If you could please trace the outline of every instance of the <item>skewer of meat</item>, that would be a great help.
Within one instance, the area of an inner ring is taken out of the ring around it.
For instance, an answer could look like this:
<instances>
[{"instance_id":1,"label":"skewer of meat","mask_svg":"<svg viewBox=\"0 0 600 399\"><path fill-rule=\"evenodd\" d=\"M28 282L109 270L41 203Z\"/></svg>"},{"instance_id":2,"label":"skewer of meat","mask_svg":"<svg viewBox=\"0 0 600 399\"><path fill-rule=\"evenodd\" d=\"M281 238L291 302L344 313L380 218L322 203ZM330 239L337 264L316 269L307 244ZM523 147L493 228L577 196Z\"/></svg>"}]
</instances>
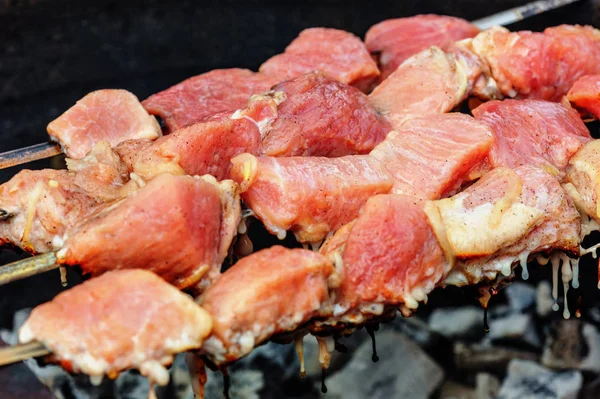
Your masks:
<instances>
[{"instance_id":1,"label":"skewer of meat","mask_svg":"<svg viewBox=\"0 0 600 399\"><path fill-rule=\"evenodd\" d=\"M490 130L469 116L461 114L447 114L411 120L402 126L397 132L393 132L367 156L359 155L336 158L306 157L277 158L271 157L256 157L250 154L243 154L233 159L232 178L240 184L244 202L272 233L283 239L288 230L294 233L298 241L304 243L317 243L346 223L356 218L363 204L372 196L391 192L415 195L423 198L434 199L452 194L464 184L479 177L487 167L487 156L493 140Z\"/></svg>"},{"instance_id":2,"label":"skewer of meat","mask_svg":"<svg viewBox=\"0 0 600 399\"><path fill-rule=\"evenodd\" d=\"M157 121L142 106L135 95L125 90L97 90L86 95L67 111L48 125L47 130L52 142L33 146L23 149L11 151L0 156L0 167L4 168L60 154L63 150L67 156L73 159L83 158L98 142L103 141L107 142L114 146L125 140L136 139L145 139L152 140L161 136L161 130Z\"/></svg>"},{"instance_id":3,"label":"skewer of meat","mask_svg":"<svg viewBox=\"0 0 600 399\"><path fill-rule=\"evenodd\" d=\"M160 116L166 125L167 133L192 125L215 113L232 112L243 107L253 94L266 92L276 83L317 70L338 81L366 88L380 75L378 69L361 40L350 33L335 29L316 28L303 31L298 38L291 43L283 54L274 57L263 64L260 74L242 69L215 70L189 79L160 93L155 94L143 102L144 110L135 96L125 91L102 90L88 94L58 119L50 123L47 130L52 139L57 141L71 158L81 158L99 141L109 141L113 146L128 139L143 138L156 139L160 134L160 128L155 119L150 117L147 112ZM59 146L49 143L9 152L0 157L0 167L8 167L61 153ZM82 123L93 114L94 124Z\"/></svg>"},{"instance_id":4,"label":"skewer of meat","mask_svg":"<svg viewBox=\"0 0 600 399\"><path fill-rule=\"evenodd\" d=\"M379 72L359 39L349 33L333 29L317 28L305 31L287 48L286 52L267 61L261 68L261 73L240 69L217 70L193 77L147 99L143 103L148 112L159 116L165 121L167 132L193 124L214 113L235 110L243 106L251 95L265 91L278 81L312 71L316 69L342 82L366 89L372 86L372 81L379 76ZM401 47L407 42L396 32L411 31L411 43L420 43L413 48L415 52L432 45L447 47L448 38L457 39L473 35L477 29L456 18L428 16L418 16L410 19L385 21L373 27L366 39L368 47L386 61L383 66L386 77L393 70L389 65L398 65L406 53ZM547 1L536 2L509 10L475 22L482 29L499 24L508 24L569 3L574 0ZM65 147L73 147L73 156L77 153L84 154L93 147L93 143L74 143L69 136L90 135L95 142L102 140L112 143L139 135L127 130L117 132L92 129L91 133L85 128L78 133L49 130L50 135L55 138ZM45 143L0 154L0 167L4 168L59 154L61 148L51 143ZM108 90L94 92L83 98L81 102L93 102L93 96L106 97ZM405 29L412 25L420 26L423 36L415 40L414 29ZM430 36L431 29L439 26L443 26L441 36ZM115 104L120 101L113 95L107 102ZM106 125L106 120L98 120L98 126ZM353 55L351 59L346 55L350 49ZM389 42L390 32L395 39ZM315 53L315 43L320 50ZM127 101L126 96L122 92L121 97Z\"/></svg>"},{"instance_id":5,"label":"skewer of meat","mask_svg":"<svg viewBox=\"0 0 600 399\"><path fill-rule=\"evenodd\" d=\"M173 361L174 355L187 350L200 348L212 330L212 319L206 311L195 304L193 300L151 272L143 270L117 270L88 281L56 296L52 301L35 308L18 334L21 345L3 350L0 356L0 366L31 356L43 356L51 353L52 360L58 362L68 371L88 374L96 384L106 375L113 378L126 369L136 368L153 383L164 385L169 381L169 375L165 367Z\"/></svg>"},{"instance_id":6,"label":"skewer of meat","mask_svg":"<svg viewBox=\"0 0 600 399\"><path fill-rule=\"evenodd\" d=\"M193 287L202 290L219 275L221 266L237 230L241 215L239 196L235 183L229 180L218 182L211 176L197 177L163 174L145 183L143 187L121 199L103 204L89 216L62 234L53 236L54 251L39 257L29 258L4 266L1 271L0 283L4 283L30 275L37 268L47 269L60 266L79 265L87 275L97 276L114 269L141 268L152 271L179 288Z\"/></svg>"},{"instance_id":7,"label":"skewer of meat","mask_svg":"<svg viewBox=\"0 0 600 399\"><path fill-rule=\"evenodd\" d=\"M309 331L319 334L322 348L326 352L327 340L324 336L339 333L379 318L400 307L406 312L413 311L434 287L440 284L456 264L481 253L480 248L460 250L481 243L471 234L472 241L467 240L459 222L444 211L444 201L423 201L415 197L393 194L376 196L369 200L360 217L349 227L341 229L320 251L327 256L299 249L293 250L276 247L258 252L243 259L219 277L200 298L200 302L213 319L213 330L199 351L216 365L226 364L248 354L252 348L274 335L296 331L300 334ZM512 228L514 216L529 219L532 213L546 221L558 217L553 221L575 230L574 237L578 238L578 212L571 206L571 212L564 212L563 204L553 200L562 189L554 177L547 172L527 167L514 170L498 169L450 200L464 204L466 210L457 214L478 224L492 235L490 242L502 246L493 253L504 250L509 243L526 241L537 229L538 223L517 224L520 229L515 235ZM45 343L51 342L58 359L72 359L72 348L56 345L51 332L40 329L33 315L21 332L22 340L36 339ZM538 240L536 250L564 248L561 242ZM289 285L296 296L283 301L277 293ZM83 360L76 359L75 370L85 370ZM509 190L495 189L499 183L511 186ZM49 317L53 320L61 318L54 315Z\"/></svg>"}]
</instances>

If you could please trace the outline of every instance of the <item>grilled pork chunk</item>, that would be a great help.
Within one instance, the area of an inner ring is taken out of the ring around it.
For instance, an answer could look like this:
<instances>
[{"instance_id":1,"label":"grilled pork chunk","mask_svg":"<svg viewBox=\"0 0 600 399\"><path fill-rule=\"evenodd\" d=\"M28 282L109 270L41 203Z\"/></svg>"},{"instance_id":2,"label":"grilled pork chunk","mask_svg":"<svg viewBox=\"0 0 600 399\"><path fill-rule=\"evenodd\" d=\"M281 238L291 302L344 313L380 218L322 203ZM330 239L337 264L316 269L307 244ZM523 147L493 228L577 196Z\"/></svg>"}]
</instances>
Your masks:
<instances>
[{"instance_id":1,"label":"grilled pork chunk","mask_svg":"<svg viewBox=\"0 0 600 399\"><path fill-rule=\"evenodd\" d=\"M367 199L376 194L389 192L394 181L379 161L369 156L349 156L336 158L304 157L275 158L271 157L255 157L249 154L243 154L233 159L232 178L242 186L242 198L247 205L264 224L267 229L281 239L285 238L287 229L292 231L300 242L317 242L323 240L326 235L357 217L360 209Z\"/></svg>"},{"instance_id":2,"label":"grilled pork chunk","mask_svg":"<svg viewBox=\"0 0 600 399\"><path fill-rule=\"evenodd\" d=\"M567 99L578 109L593 116L597 119L600 118L600 75L596 74L597 75L587 75L577 79L567 94Z\"/></svg>"},{"instance_id":3,"label":"grilled pork chunk","mask_svg":"<svg viewBox=\"0 0 600 399\"><path fill-rule=\"evenodd\" d=\"M301 249L288 249L278 245L255 253L242 259L219 277L199 299L200 305L210 313L214 321L213 331L203 347L203 353L207 354L215 364L228 363L246 355L255 347L275 334L292 331L313 318L331 312L328 287L328 280L334 271L332 264L327 258L314 252Z\"/></svg>"},{"instance_id":4,"label":"grilled pork chunk","mask_svg":"<svg viewBox=\"0 0 600 399\"><path fill-rule=\"evenodd\" d=\"M280 98L277 110L277 118L267 128L262 141L264 155L273 156L321 156L332 157L367 153L383 140L391 128L388 122L380 115L376 113L367 96L355 88L336 81L317 73L310 73L273 86L272 94Z\"/></svg>"},{"instance_id":5,"label":"grilled pork chunk","mask_svg":"<svg viewBox=\"0 0 600 399\"><path fill-rule=\"evenodd\" d=\"M100 141L108 142L111 146L115 146L121 142L130 139L157 139L161 134L160 127L155 118L147 113L138 100L136 96L125 90L98 90L88 94L63 114L48 125L47 130L52 139L60 143L68 157L78 159L83 157Z\"/></svg>"},{"instance_id":6,"label":"grilled pork chunk","mask_svg":"<svg viewBox=\"0 0 600 399\"><path fill-rule=\"evenodd\" d=\"M121 270L110 272L61 293L51 301L36 307L19 331L19 341L23 343L38 341L53 352L54 359L69 371L85 373L93 377L108 375L113 378L125 369L137 369L154 383L165 386L170 378L165 366L172 362L175 354L191 349L199 348L212 329L212 320L208 313L194 303L192 299L151 272L143 270Z\"/></svg>"},{"instance_id":7,"label":"grilled pork chunk","mask_svg":"<svg viewBox=\"0 0 600 399\"><path fill-rule=\"evenodd\" d=\"M278 77L278 81L283 81L316 70L335 80L358 88L363 91L368 91L380 74L376 64L371 57L364 44L359 38L348 32L340 30L327 28L311 28L303 31L286 48L284 53L274 56L261 65L260 72L269 76Z\"/></svg>"},{"instance_id":8,"label":"grilled pork chunk","mask_svg":"<svg viewBox=\"0 0 600 399\"><path fill-rule=\"evenodd\" d=\"M185 288L200 283L201 290L219 275L221 264L224 260L241 218L241 212L237 187L230 179L219 183L211 176L197 177L163 174L151 180L143 187L120 200L105 204L101 209L65 233L63 246L57 253L58 263L66 265L80 265L85 273L97 276L111 270L138 268L152 271L179 288Z\"/></svg>"},{"instance_id":9,"label":"grilled pork chunk","mask_svg":"<svg viewBox=\"0 0 600 399\"><path fill-rule=\"evenodd\" d=\"M143 105L149 113L160 116L164 121L168 132L173 132L201 121L207 116L222 112L232 112L245 106L252 95L268 91L271 86L279 81L264 74L257 73L244 69L233 68L215 70L189 78L165 90L151 96L142 102Z\"/></svg>"},{"instance_id":10,"label":"grilled pork chunk","mask_svg":"<svg viewBox=\"0 0 600 399\"><path fill-rule=\"evenodd\" d=\"M500 27L491 28L480 33L472 39L466 39L471 49L487 66L500 91L504 96L559 101L569 90L578 78L585 75L600 73L600 32L590 26L563 25L549 28L542 33L526 31L512 32Z\"/></svg>"},{"instance_id":11,"label":"grilled pork chunk","mask_svg":"<svg viewBox=\"0 0 600 399\"><path fill-rule=\"evenodd\" d=\"M430 15L418 15L410 17L385 20L371 27L367 32L365 38L365 43L369 51L377 59L381 72L381 79L385 79L392 73L408 58L432 46L436 46L445 51L449 50L455 41L475 36L480 32L478 28L463 19L448 16L428 14Z\"/></svg>"},{"instance_id":12,"label":"grilled pork chunk","mask_svg":"<svg viewBox=\"0 0 600 399\"><path fill-rule=\"evenodd\" d=\"M564 171L570 159L578 150L592 139L588 130L575 110L558 103L535 100L505 100L487 102L474 109L473 113L476 119L489 127L494 135L494 144L491 149L489 159L492 167L503 167L515 168L522 165L529 165L546 169L560 178L564 177Z\"/></svg>"},{"instance_id":13,"label":"grilled pork chunk","mask_svg":"<svg viewBox=\"0 0 600 399\"><path fill-rule=\"evenodd\" d=\"M488 169L487 158L494 139L489 129L468 115L452 113L412 119L406 122L396 131L389 134L386 139L369 154L383 163L394 180L393 193L412 195L429 199L435 199L451 195L460 189L463 184L479 177Z\"/></svg>"}]
</instances>

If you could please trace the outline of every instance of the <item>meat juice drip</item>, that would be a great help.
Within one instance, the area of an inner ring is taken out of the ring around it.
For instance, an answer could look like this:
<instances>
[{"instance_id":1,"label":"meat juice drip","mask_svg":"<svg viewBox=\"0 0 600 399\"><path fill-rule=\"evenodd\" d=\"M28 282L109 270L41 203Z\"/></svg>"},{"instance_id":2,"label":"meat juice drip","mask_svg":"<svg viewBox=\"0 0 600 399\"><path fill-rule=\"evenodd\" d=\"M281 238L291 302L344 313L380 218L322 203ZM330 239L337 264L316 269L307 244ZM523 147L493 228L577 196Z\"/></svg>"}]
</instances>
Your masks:
<instances>
[{"instance_id":1,"label":"meat juice drip","mask_svg":"<svg viewBox=\"0 0 600 399\"><path fill-rule=\"evenodd\" d=\"M522 279L526 281L529 277L529 275L527 263L529 253L525 252L519 255L520 265L522 269Z\"/></svg>"},{"instance_id":2,"label":"meat juice drip","mask_svg":"<svg viewBox=\"0 0 600 399\"><path fill-rule=\"evenodd\" d=\"M348 352L348 348L343 344L336 340L335 343L335 348L334 346L335 351L339 352L340 353L346 353Z\"/></svg>"},{"instance_id":3,"label":"meat juice drip","mask_svg":"<svg viewBox=\"0 0 600 399\"><path fill-rule=\"evenodd\" d=\"M552 265L552 282L553 280L552 289L552 298L554 299L554 303L551 308L555 311L559 311L558 300L558 272L560 264L560 257L554 256L557 254L551 255L550 261Z\"/></svg>"},{"instance_id":4,"label":"meat juice drip","mask_svg":"<svg viewBox=\"0 0 600 399\"><path fill-rule=\"evenodd\" d=\"M60 278L62 287L67 287L68 283L67 278L67 272L66 267L62 266L60 268L59 266Z\"/></svg>"},{"instance_id":5,"label":"meat juice drip","mask_svg":"<svg viewBox=\"0 0 600 399\"><path fill-rule=\"evenodd\" d=\"M154 383L150 381L149 388L147 399L157 399L157 398L154 387Z\"/></svg>"},{"instance_id":6,"label":"meat juice drip","mask_svg":"<svg viewBox=\"0 0 600 399\"><path fill-rule=\"evenodd\" d=\"M328 390L325 384L325 380L326 376L325 377L326 368L322 367L321 372L321 392L323 393L327 393Z\"/></svg>"},{"instance_id":7,"label":"meat juice drip","mask_svg":"<svg viewBox=\"0 0 600 399\"><path fill-rule=\"evenodd\" d=\"M571 264L572 268L572 275L573 273L571 286L576 289L579 288L579 259L570 259Z\"/></svg>"},{"instance_id":8,"label":"meat juice drip","mask_svg":"<svg viewBox=\"0 0 600 399\"><path fill-rule=\"evenodd\" d=\"M561 256L562 262L562 278L564 295L563 318L568 319L570 318L570 313L568 305L568 301L567 296L569 288L569 285L573 277L573 273L571 268L571 264L568 258L564 255Z\"/></svg>"},{"instance_id":9,"label":"meat juice drip","mask_svg":"<svg viewBox=\"0 0 600 399\"><path fill-rule=\"evenodd\" d=\"M376 344L375 331L379 331L379 326L377 325L366 325L365 328L371 339L372 343L372 362L376 363L380 360L377 354Z\"/></svg>"},{"instance_id":10,"label":"meat juice drip","mask_svg":"<svg viewBox=\"0 0 600 399\"><path fill-rule=\"evenodd\" d=\"M321 374L321 389L322 393L327 393L327 388L325 384L325 370L329 367L331 358L331 354L335 346L335 342L332 337L320 337L316 337L318 343L319 351L319 361L321 365L322 369Z\"/></svg>"},{"instance_id":11,"label":"meat juice drip","mask_svg":"<svg viewBox=\"0 0 600 399\"><path fill-rule=\"evenodd\" d=\"M229 394L231 383L230 376L228 371L227 368L223 368L222 367L221 372L223 376L223 394L225 399L231 399Z\"/></svg>"},{"instance_id":12,"label":"meat juice drip","mask_svg":"<svg viewBox=\"0 0 600 399\"><path fill-rule=\"evenodd\" d=\"M591 253L593 258L597 260L597 249L600 248L600 244L596 244L591 247L586 249L582 247L580 247L580 257L581 257L589 253ZM600 258L598 261L598 284L597 286L599 290L600 288Z\"/></svg>"},{"instance_id":13,"label":"meat juice drip","mask_svg":"<svg viewBox=\"0 0 600 399\"><path fill-rule=\"evenodd\" d=\"M188 367L191 381L192 390L194 394L194 399L204 399L204 387L207 382L207 376L205 363L199 355L189 352L186 355L186 363Z\"/></svg>"},{"instance_id":14,"label":"meat juice drip","mask_svg":"<svg viewBox=\"0 0 600 399\"><path fill-rule=\"evenodd\" d=\"M298 355L300 364L300 377L303 378L306 376L305 363L304 355L303 340L304 336L300 337L295 340L296 351Z\"/></svg>"}]
</instances>

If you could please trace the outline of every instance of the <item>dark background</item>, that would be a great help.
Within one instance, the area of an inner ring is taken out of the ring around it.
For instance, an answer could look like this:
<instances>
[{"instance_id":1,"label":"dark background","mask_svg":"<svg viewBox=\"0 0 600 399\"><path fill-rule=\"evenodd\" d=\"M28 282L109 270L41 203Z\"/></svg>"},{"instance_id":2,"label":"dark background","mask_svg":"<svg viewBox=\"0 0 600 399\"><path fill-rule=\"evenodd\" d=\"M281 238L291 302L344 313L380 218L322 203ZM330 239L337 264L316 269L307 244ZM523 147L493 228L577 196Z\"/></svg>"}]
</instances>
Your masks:
<instances>
[{"instance_id":1,"label":"dark background","mask_svg":"<svg viewBox=\"0 0 600 399\"><path fill-rule=\"evenodd\" d=\"M473 20L522 4L527 1L410 1L394 0L370 1L304 1L300 2L268 1L146 1L19 1L3 0L0 5L0 152L46 141L45 126L88 92L99 88L124 88L136 94L141 100L186 78L216 68L242 67L256 70L264 60L280 52L303 29L316 26L333 27L350 31L362 37L370 26L385 19L424 13L446 14ZM34 306L50 299L61 290L57 270L0 288L0 328L11 325L13 312L17 309ZM508 27L513 30L541 30L546 27L563 23L600 25L598 2L587 0L527 20ZM595 264L583 262L582 271L588 266L582 285L595 289ZM59 167L61 159L31 163L28 168ZM0 253L0 263L19 258L21 254L8 250ZM19 168L0 171L0 182L8 180ZM532 277L550 278L550 269L532 272ZM589 294L589 300L598 301L598 295L595 291ZM71 283L78 281L77 273L70 272ZM443 301L446 294L442 292L434 296Z\"/></svg>"}]
</instances>

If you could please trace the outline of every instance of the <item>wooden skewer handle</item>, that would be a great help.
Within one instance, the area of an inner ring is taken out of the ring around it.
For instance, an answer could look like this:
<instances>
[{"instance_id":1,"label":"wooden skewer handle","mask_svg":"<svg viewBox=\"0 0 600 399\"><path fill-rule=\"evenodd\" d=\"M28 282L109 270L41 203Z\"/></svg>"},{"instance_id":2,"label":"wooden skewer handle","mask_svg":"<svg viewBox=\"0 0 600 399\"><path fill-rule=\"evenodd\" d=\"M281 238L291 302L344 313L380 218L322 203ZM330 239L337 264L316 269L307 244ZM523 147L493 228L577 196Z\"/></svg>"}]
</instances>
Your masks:
<instances>
[{"instance_id":1,"label":"wooden skewer handle","mask_svg":"<svg viewBox=\"0 0 600 399\"><path fill-rule=\"evenodd\" d=\"M0 267L0 285L2 285L47 271L58 268L59 266L56 262L57 258L55 252L51 252L40 255L10 263Z\"/></svg>"}]
</instances>

